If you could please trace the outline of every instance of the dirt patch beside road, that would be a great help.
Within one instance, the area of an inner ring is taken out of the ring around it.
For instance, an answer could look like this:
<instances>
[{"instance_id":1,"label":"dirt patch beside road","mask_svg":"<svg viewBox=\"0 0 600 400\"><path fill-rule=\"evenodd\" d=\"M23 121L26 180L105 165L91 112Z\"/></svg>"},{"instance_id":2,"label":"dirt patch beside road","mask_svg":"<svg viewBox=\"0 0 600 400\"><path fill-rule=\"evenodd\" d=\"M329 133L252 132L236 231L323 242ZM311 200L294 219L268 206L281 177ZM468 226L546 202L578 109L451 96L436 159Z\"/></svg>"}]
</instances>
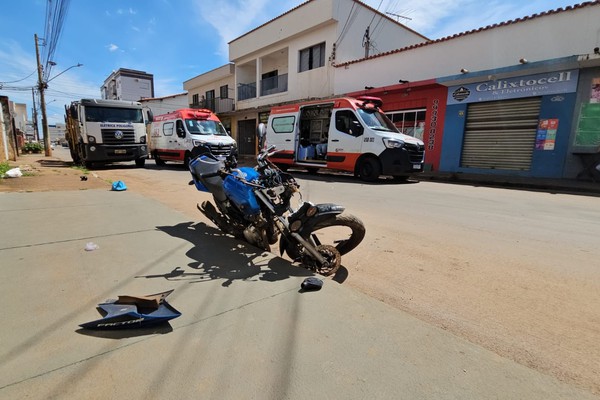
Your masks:
<instances>
[{"instance_id":1,"label":"dirt patch beside road","mask_svg":"<svg viewBox=\"0 0 600 400\"><path fill-rule=\"evenodd\" d=\"M72 190L105 189L109 190L111 187L110 182L102 179L97 174L73 167L73 163L63 161L59 159L36 154L20 156L17 162L8 162L12 167L20 167L23 176L18 178L8 178L0 179L0 192L28 192L51 191L68 191Z\"/></svg>"}]
</instances>

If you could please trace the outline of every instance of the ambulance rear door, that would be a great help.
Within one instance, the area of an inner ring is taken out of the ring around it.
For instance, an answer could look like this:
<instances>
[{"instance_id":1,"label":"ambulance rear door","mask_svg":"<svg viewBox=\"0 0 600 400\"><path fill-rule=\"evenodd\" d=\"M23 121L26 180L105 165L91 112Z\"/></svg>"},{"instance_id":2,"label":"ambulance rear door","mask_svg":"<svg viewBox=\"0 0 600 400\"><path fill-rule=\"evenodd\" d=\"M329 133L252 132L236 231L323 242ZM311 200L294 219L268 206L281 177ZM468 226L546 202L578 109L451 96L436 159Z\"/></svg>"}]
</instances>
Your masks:
<instances>
[{"instance_id":1,"label":"ambulance rear door","mask_svg":"<svg viewBox=\"0 0 600 400\"><path fill-rule=\"evenodd\" d=\"M267 147L275 145L278 152L273 158L284 158L290 161L294 159L294 155L296 146L296 132L298 113L279 114L271 115L268 123L267 132Z\"/></svg>"}]
</instances>

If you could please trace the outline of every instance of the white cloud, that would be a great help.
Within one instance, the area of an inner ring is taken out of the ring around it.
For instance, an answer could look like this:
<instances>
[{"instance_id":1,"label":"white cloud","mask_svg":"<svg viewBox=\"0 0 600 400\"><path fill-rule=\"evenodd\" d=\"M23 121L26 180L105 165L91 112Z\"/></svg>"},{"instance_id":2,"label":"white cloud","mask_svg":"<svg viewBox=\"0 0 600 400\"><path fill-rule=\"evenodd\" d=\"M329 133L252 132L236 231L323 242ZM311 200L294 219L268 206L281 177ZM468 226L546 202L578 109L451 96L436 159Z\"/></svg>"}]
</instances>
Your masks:
<instances>
[{"instance_id":1,"label":"white cloud","mask_svg":"<svg viewBox=\"0 0 600 400\"><path fill-rule=\"evenodd\" d=\"M110 52L113 52L118 50L120 48L116 45L111 43L107 46L106 46Z\"/></svg>"},{"instance_id":2,"label":"white cloud","mask_svg":"<svg viewBox=\"0 0 600 400\"><path fill-rule=\"evenodd\" d=\"M220 37L220 42L218 54L223 57L225 62L228 60L228 42L255 28L260 25L275 17L280 14L273 15L273 8L276 6L283 13L304 1L281 0L276 2L267 0L233 0L231 1L207 2L197 2L197 9L198 15L202 18L216 30Z\"/></svg>"}]
</instances>

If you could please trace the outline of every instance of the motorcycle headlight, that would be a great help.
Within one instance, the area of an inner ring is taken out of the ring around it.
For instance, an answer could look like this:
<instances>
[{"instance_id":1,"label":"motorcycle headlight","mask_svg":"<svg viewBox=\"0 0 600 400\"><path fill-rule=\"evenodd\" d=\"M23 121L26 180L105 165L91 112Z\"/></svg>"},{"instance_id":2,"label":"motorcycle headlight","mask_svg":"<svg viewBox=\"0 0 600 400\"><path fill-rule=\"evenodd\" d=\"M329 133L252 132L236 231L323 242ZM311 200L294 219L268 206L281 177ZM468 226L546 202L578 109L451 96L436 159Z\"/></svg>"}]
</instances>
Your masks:
<instances>
[{"instance_id":1,"label":"motorcycle headlight","mask_svg":"<svg viewBox=\"0 0 600 400\"><path fill-rule=\"evenodd\" d=\"M383 138L383 142L386 148L390 149L397 148L401 148L404 146L404 142L400 140L388 138Z\"/></svg>"}]
</instances>

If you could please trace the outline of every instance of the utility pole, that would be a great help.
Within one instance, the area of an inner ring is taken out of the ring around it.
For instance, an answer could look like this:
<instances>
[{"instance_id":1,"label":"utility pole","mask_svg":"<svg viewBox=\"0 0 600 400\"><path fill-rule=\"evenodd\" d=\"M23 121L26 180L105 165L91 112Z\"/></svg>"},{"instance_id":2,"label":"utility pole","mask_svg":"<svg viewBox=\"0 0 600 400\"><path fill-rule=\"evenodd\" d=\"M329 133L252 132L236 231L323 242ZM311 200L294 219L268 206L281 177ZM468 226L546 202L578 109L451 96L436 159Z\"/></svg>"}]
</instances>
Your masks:
<instances>
[{"instance_id":1,"label":"utility pole","mask_svg":"<svg viewBox=\"0 0 600 400\"><path fill-rule=\"evenodd\" d=\"M363 41L363 45L365 48L365 58L368 58L369 54L370 40L370 26L367 26L364 36Z\"/></svg>"},{"instance_id":2,"label":"utility pole","mask_svg":"<svg viewBox=\"0 0 600 400\"><path fill-rule=\"evenodd\" d=\"M43 80L43 73L42 66L40 62L40 59L37 34L34 34L35 43L36 49L36 54L38 69L38 81L40 96L40 106L42 114L42 125L44 142L45 152L45 156L52 156L52 151L51 151L48 128L47 121L46 107L44 91L45 89L45 83Z\"/></svg>"},{"instance_id":3,"label":"utility pole","mask_svg":"<svg viewBox=\"0 0 600 400\"><path fill-rule=\"evenodd\" d=\"M33 119L34 137L37 142L39 139L38 123L37 116L37 110L35 100L34 88L32 88L32 94L33 104L32 113Z\"/></svg>"}]
</instances>

